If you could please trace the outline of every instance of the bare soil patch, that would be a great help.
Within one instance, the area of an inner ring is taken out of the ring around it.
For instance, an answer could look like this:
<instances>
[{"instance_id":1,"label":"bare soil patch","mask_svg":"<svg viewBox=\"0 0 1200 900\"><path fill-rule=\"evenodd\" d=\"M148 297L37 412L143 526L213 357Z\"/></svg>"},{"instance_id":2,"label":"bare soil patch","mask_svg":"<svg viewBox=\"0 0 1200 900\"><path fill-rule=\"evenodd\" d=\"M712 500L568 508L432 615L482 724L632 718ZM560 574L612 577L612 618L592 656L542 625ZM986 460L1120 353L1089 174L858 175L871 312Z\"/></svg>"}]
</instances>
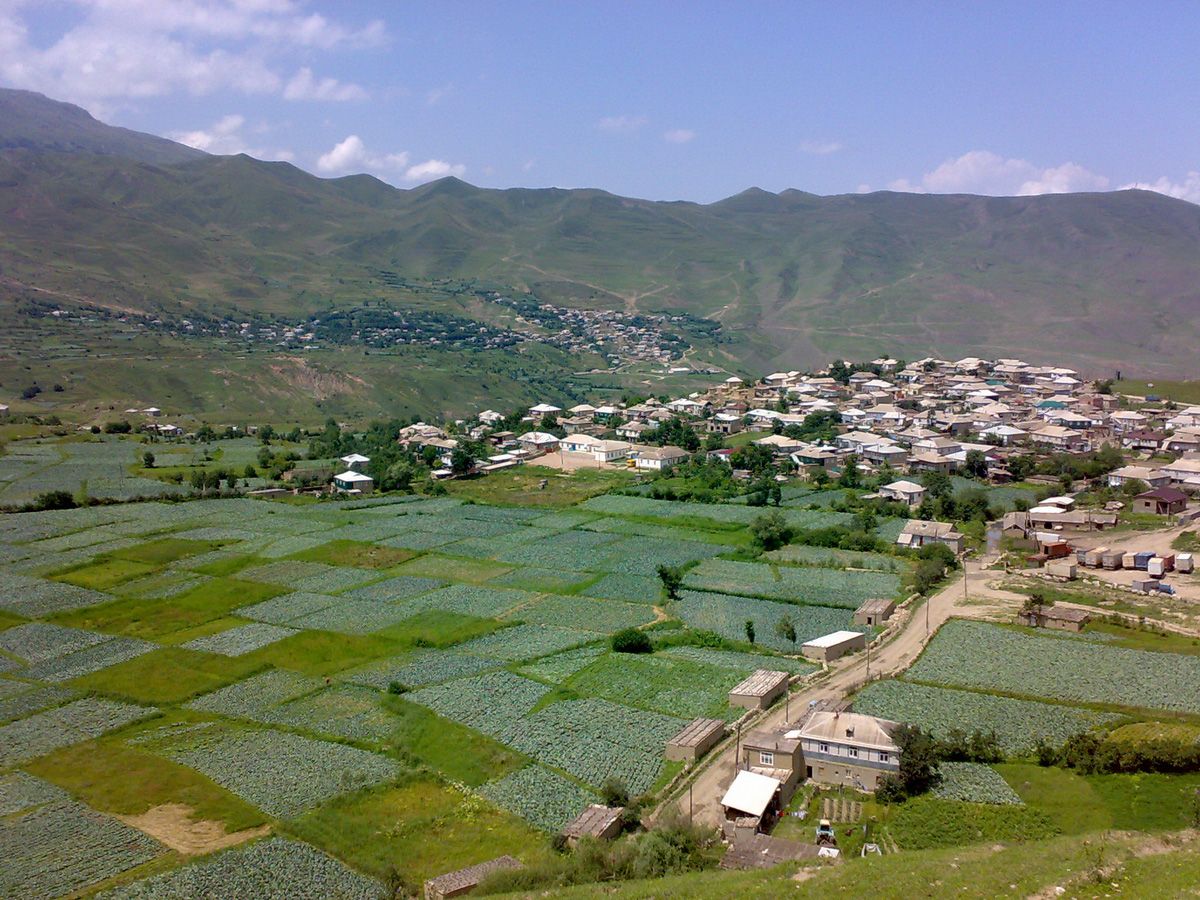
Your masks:
<instances>
[{"instance_id":1,"label":"bare soil patch","mask_svg":"<svg viewBox=\"0 0 1200 900\"><path fill-rule=\"evenodd\" d=\"M121 821L150 835L168 847L186 856L201 855L230 847L270 833L269 824L228 834L222 823L210 820L197 820L193 818L194 810L185 804L170 803L154 807L139 815L116 816Z\"/></svg>"}]
</instances>

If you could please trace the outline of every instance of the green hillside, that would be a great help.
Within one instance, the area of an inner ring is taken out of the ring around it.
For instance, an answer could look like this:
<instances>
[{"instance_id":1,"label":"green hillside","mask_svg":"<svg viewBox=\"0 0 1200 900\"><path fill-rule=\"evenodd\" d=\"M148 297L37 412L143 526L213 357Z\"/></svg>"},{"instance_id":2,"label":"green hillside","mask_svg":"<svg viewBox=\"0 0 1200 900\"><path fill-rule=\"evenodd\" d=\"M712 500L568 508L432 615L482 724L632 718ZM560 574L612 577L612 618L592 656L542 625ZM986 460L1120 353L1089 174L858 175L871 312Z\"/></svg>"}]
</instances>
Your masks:
<instances>
[{"instance_id":1,"label":"green hillside","mask_svg":"<svg viewBox=\"0 0 1200 900\"><path fill-rule=\"evenodd\" d=\"M778 194L752 189L714 204L639 201L596 190L479 189L451 177L405 192L365 175L323 181L288 164L202 154L159 138L104 126L79 109L25 92L0 91L0 297L12 311L28 300L169 315L274 316L292 319L362 301L443 308L487 322L486 312L418 289L442 279L472 280L565 306L643 311L682 310L722 322L722 343L695 356L745 371L824 364L833 356L1011 355L1071 364L1091 373L1168 377L1190 363L1200 331L1200 207L1145 191L1010 198L882 193L823 197L789 189Z\"/></svg>"}]
</instances>

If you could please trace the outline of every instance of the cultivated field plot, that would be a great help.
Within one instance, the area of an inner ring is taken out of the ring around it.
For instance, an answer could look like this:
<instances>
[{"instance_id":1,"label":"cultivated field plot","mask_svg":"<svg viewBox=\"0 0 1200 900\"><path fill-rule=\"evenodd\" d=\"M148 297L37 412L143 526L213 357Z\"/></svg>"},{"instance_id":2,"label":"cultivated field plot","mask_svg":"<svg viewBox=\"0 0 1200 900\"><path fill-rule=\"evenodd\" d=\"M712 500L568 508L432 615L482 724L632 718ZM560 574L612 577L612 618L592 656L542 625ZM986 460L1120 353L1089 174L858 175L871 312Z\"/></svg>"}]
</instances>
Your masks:
<instances>
[{"instance_id":1,"label":"cultivated field plot","mask_svg":"<svg viewBox=\"0 0 1200 900\"><path fill-rule=\"evenodd\" d=\"M606 599L613 599L654 605L663 601L663 591L661 581L656 577L626 574L607 574L582 590L583 595Z\"/></svg>"},{"instance_id":2,"label":"cultivated field plot","mask_svg":"<svg viewBox=\"0 0 1200 900\"><path fill-rule=\"evenodd\" d=\"M502 629L464 643L458 647L462 652L505 660L512 662L544 656L561 650L595 641L598 637L597 633L549 625L527 624Z\"/></svg>"},{"instance_id":3,"label":"cultivated field plot","mask_svg":"<svg viewBox=\"0 0 1200 900\"><path fill-rule=\"evenodd\" d=\"M595 578L595 574L536 567L523 567L489 580L489 585L512 587L534 592L562 593L570 590Z\"/></svg>"},{"instance_id":4,"label":"cultivated field plot","mask_svg":"<svg viewBox=\"0 0 1200 900\"><path fill-rule=\"evenodd\" d=\"M118 636L80 650L33 664L21 672L21 676L41 681L60 682L95 672L113 665L133 659L158 648L156 644L137 638Z\"/></svg>"},{"instance_id":5,"label":"cultivated field plot","mask_svg":"<svg viewBox=\"0 0 1200 900\"><path fill-rule=\"evenodd\" d=\"M983 764L966 762L943 762L937 767L943 781L933 789L933 794L941 799L1000 805L1023 805L1022 799L995 769Z\"/></svg>"},{"instance_id":6,"label":"cultivated field plot","mask_svg":"<svg viewBox=\"0 0 1200 900\"><path fill-rule=\"evenodd\" d=\"M608 634L624 628L641 626L653 622L655 617L654 611L643 604L635 604L612 600L591 599L587 597L549 595L517 610L513 615L526 623L564 625L579 629Z\"/></svg>"},{"instance_id":7,"label":"cultivated field plot","mask_svg":"<svg viewBox=\"0 0 1200 900\"><path fill-rule=\"evenodd\" d=\"M360 600L371 600L389 602L400 600L428 592L444 586L446 582L440 579L411 576L398 576L348 591L341 595L347 599Z\"/></svg>"},{"instance_id":8,"label":"cultivated field plot","mask_svg":"<svg viewBox=\"0 0 1200 900\"><path fill-rule=\"evenodd\" d=\"M0 776L0 816L7 816L33 807L55 802L71 801L70 795L51 783L19 771Z\"/></svg>"},{"instance_id":9,"label":"cultivated field plot","mask_svg":"<svg viewBox=\"0 0 1200 900\"><path fill-rule=\"evenodd\" d=\"M429 610L440 610L487 618L499 617L534 600L536 595L522 590L465 584L456 584L401 601L395 607L406 610L405 617Z\"/></svg>"},{"instance_id":10,"label":"cultivated field plot","mask_svg":"<svg viewBox=\"0 0 1200 900\"><path fill-rule=\"evenodd\" d=\"M39 622L34 622L7 629L0 633L0 649L32 664L58 658L108 640L110 636L94 632Z\"/></svg>"},{"instance_id":11,"label":"cultivated field plot","mask_svg":"<svg viewBox=\"0 0 1200 900\"><path fill-rule=\"evenodd\" d=\"M854 709L859 712L918 725L942 739L954 730L969 734L976 730L995 733L1002 749L1009 754L1029 753L1040 738L1058 746L1073 735L1120 721L1121 716L1029 700L1022 700L982 693L888 680L872 684L855 697Z\"/></svg>"},{"instance_id":12,"label":"cultivated field plot","mask_svg":"<svg viewBox=\"0 0 1200 900\"><path fill-rule=\"evenodd\" d=\"M502 808L522 817L547 832L557 832L596 799L574 783L547 769L534 765L517 771L501 779L487 783L478 790L480 794Z\"/></svg>"},{"instance_id":13,"label":"cultivated field plot","mask_svg":"<svg viewBox=\"0 0 1200 900\"><path fill-rule=\"evenodd\" d=\"M182 645L186 648L233 657L241 656L298 633L292 629L266 623L257 622L240 626L190 641Z\"/></svg>"},{"instance_id":14,"label":"cultivated field plot","mask_svg":"<svg viewBox=\"0 0 1200 900\"><path fill-rule=\"evenodd\" d=\"M131 475L127 469L135 463L140 452L139 446L129 441L97 439L87 442L40 445L34 442L17 442L10 446L5 460L13 459L14 463L5 465L4 472L9 478L6 483L0 482L0 505L20 505L50 490L66 490L76 495L85 483L90 496L108 499L125 500L136 497L159 497L181 492L180 487Z\"/></svg>"},{"instance_id":15,"label":"cultivated field plot","mask_svg":"<svg viewBox=\"0 0 1200 900\"><path fill-rule=\"evenodd\" d=\"M564 651L521 666L519 671L537 679L555 684L561 684L576 672L586 667L608 651L605 647L593 645Z\"/></svg>"},{"instance_id":16,"label":"cultivated field plot","mask_svg":"<svg viewBox=\"0 0 1200 900\"><path fill-rule=\"evenodd\" d=\"M34 686L16 682L0 682L0 724L26 716L52 706L61 705L76 697L75 692L58 686Z\"/></svg>"},{"instance_id":17,"label":"cultivated field plot","mask_svg":"<svg viewBox=\"0 0 1200 900\"><path fill-rule=\"evenodd\" d=\"M399 773L398 764L384 757L344 745L311 739L294 734L263 730L234 730L216 726L194 730L158 743L157 748L170 758L194 769L271 815L283 818L293 817L338 795L390 780Z\"/></svg>"},{"instance_id":18,"label":"cultivated field plot","mask_svg":"<svg viewBox=\"0 0 1200 900\"><path fill-rule=\"evenodd\" d=\"M580 506L591 511L613 515L661 519L682 519L701 518L732 525L747 525L762 514L763 510L736 504L708 504L661 500L639 497L616 495L603 495L586 501ZM797 509L785 509L784 514L794 527L808 529L849 523L853 517L847 513L822 512Z\"/></svg>"},{"instance_id":19,"label":"cultivated field plot","mask_svg":"<svg viewBox=\"0 0 1200 900\"><path fill-rule=\"evenodd\" d=\"M718 559L706 560L686 574L685 583L689 588L726 593L747 595L798 603L856 608L866 599L874 597L892 597L900 591L900 578L895 574L870 571L848 571L811 567L770 566L765 564Z\"/></svg>"},{"instance_id":20,"label":"cultivated field plot","mask_svg":"<svg viewBox=\"0 0 1200 900\"><path fill-rule=\"evenodd\" d=\"M735 595L697 591L682 591L680 600L672 605L672 610L692 629L712 631L730 640L745 641L745 622L754 622L757 643L774 650L790 653L796 652L801 643L837 630L867 630L851 624L851 612L843 608L782 603ZM791 620L797 632L797 642L793 644L775 633L775 625L785 616Z\"/></svg>"},{"instance_id":21,"label":"cultivated field plot","mask_svg":"<svg viewBox=\"0 0 1200 900\"><path fill-rule=\"evenodd\" d=\"M318 690L322 684L320 680L284 670L270 670L209 693L186 704L188 709L256 720L262 719L270 708Z\"/></svg>"},{"instance_id":22,"label":"cultivated field plot","mask_svg":"<svg viewBox=\"0 0 1200 900\"><path fill-rule=\"evenodd\" d=\"M326 609L337 604L340 599L330 595L296 592L275 597L265 601L238 609L237 614L242 617L278 625L283 625L313 613Z\"/></svg>"},{"instance_id":23,"label":"cultivated field plot","mask_svg":"<svg viewBox=\"0 0 1200 900\"><path fill-rule=\"evenodd\" d=\"M727 692L750 672L711 665L680 657L657 654L631 654L609 653L567 680L567 686L578 693L607 699L678 717L723 716L727 710Z\"/></svg>"},{"instance_id":24,"label":"cultivated field plot","mask_svg":"<svg viewBox=\"0 0 1200 900\"><path fill-rule=\"evenodd\" d=\"M505 671L498 671L427 687L405 695L405 699L426 707L442 716L491 735L497 735L512 722L530 712L550 689L548 685Z\"/></svg>"},{"instance_id":25,"label":"cultivated field plot","mask_svg":"<svg viewBox=\"0 0 1200 900\"><path fill-rule=\"evenodd\" d=\"M234 848L185 866L103 894L104 900L158 900L162 898L180 898L186 900L215 897L232 900L376 900L383 895L383 886L306 843L280 837L271 837L244 847Z\"/></svg>"},{"instance_id":26,"label":"cultivated field plot","mask_svg":"<svg viewBox=\"0 0 1200 900\"><path fill-rule=\"evenodd\" d=\"M415 651L402 657L379 661L346 676L349 681L386 691L394 682L411 689L474 675L500 667L501 663L497 660L462 653L452 650L437 650L430 649Z\"/></svg>"},{"instance_id":27,"label":"cultivated field plot","mask_svg":"<svg viewBox=\"0 0 1200 900\"><path fill-rule=\"evenodd\" d=\"M157 709L95 698L83 698L18 720L0 727L0 768L18 765L59 748L91 739L156 714Z\"/></svg>"},{"instance_id":28,"label":"cultivated field plot","mask_svg":"<svg viewBox=\"0 0 1200 900\"><path fill-rule=\"evenodd\" d=\"M351 567L335 566L312 562L291 560L271 563L240 571L238 578L289 587L299 591L314 593L335 593L363 585L369 582L380 580L381 576L375 572Z\"/></svg>"},{"instance_id":29,"label":"cultivated field plot","mask_svg":"<svg viewBox=\"0 0 1200 900\"><path fill-rule=\"evenodd\" d=\"M633 795L649 790L664 765L663 750L666 741L686 724L685 719L634 709L596 698L557 702L517 721L511 721L495 737L544 764L558 768L598 788L609 776L622 779Z\"/></svg>"},{"instance_id":30,"label":"cultivated field plot","mask_svg":"<svg viewBox=\"0 0 1200 900\"><path fill-rule=\"evenodd\" d=\"M682 646L665 649L661 655L688 660L710 666L731 669L740 673L744 677L759 669L783 671L793 674L803 674L816 671L818 667L806 661L786 657L689 646Z\"/></svg>"},{"instance_id":31,"label":"cultivated field plot","mask_svg":"<svg viewBox=\"0 0 1200 900\"><path fill-rule=\"evenodd\" d=\"M290 620L287 624L291 628L328 631L346 634L366 634L377 631L398 623L411 616L412 611L401 606L373 601L340 600L329 606Z\"/></svg>"},{"instance_id":32,"label":"cultivated field plot","mask_svg":"<svg viewBox=\"0 0 1200 900\"><path fill-rule=\"evenodd\" d=\"M1194 713L1200 713L1200 657L1129 649L1086 641L1027 634L1007 627L955 620L944 625L908 675L915 680L1070 701Z\"/></svg>"},{"instance_id":33,"label":"cultivated field plot","mask_svg":"<svg viewBox=\"0 0 1200 900\"><path fill-rule=\"evenodd\" d=\"M898 573L906 567L902 559L882 553L850 551L797 544L793 544L764 554L765 558L777 562L832 568L844 567Z\"/></svg>"},{"instance_id":34,"label":"cultivated field plot","mask_svg":"<svg viewBox=\"0 0 1200 900\"><path fill-rule=\"evenodd\" d=\"M0 856L5 861L0 867L0 897L58 897L100 882L147 862L166 852L166 848L144 833L78 803L57 801L0 821Z\"/></svg>"},{"instance_id":35,"label":"cultivated field plot","mask_svg":"<svg viewBox=\"0 0 1200 900\"><path fill-rule=\"evenodd\" d=\"M5 571L0 573L0 609L29 618L34 618L91 606L111 600L109 596L100 592L67 584L27 576Z\"/></svg>"}]
</instances>

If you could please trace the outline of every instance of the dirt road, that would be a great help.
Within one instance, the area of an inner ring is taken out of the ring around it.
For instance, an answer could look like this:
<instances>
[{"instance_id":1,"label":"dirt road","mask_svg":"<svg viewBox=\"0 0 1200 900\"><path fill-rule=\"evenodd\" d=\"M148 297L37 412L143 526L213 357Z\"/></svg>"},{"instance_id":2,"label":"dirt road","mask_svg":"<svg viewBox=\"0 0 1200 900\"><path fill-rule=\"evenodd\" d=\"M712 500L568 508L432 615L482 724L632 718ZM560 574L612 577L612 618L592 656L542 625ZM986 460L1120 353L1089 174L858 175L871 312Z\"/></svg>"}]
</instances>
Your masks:
<instances>
[{"instance_id":1,"label":"dirt road","mask_svg":"<svg viewBox=\"0 0 1200 900\"><path fill-rule=\"evenodd\" d=\"M947 621L964 600L964 581L961 575L912 613L894 638L872 652L870 658L870 677L901 672L914 662L931 636ZM832 664L827 675L817 684L793 692L789 703L775 708L753 725L755 729L779 728L785 724L785 714L790 711L793 720L802 715L811 700L843 697L868 679L866 654L858 653ZM718 751L718 756L693 780L691 792L692 815L697 823L719 828L723 815L720 802L735 774L735 744L731 740ZM981 571L977 562L967 563L968 593L977 586L981 587L995 574ZM689 804L689 794L686 784L667 805L675 804L686 816Z\"/></svg>"}]
</instances>

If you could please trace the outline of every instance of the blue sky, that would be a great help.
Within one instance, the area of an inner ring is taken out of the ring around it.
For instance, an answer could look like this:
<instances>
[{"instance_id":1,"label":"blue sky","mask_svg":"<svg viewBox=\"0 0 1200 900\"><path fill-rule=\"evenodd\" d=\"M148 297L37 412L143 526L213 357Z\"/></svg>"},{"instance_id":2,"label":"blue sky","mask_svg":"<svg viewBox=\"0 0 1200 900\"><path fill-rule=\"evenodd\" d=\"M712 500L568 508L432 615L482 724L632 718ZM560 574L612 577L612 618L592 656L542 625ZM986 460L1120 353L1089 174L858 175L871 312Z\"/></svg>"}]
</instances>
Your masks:
<instances>
[{"instance_id":1,"label":"blue sky","mask_svg":"<svg viewBox=\"0 0 1200 900\"><path fill-rule=\"evenodd\" d=\"M435 4L274 0L0 0L0 85L29 88L81 104L108 122L173 137L204 149L286 159L321 176L367 171L403 188L450 173L482 186L590 186L639 197L712 201L754 185L775 191L791 187L823 194L886 189L1003 194L1115 189L1135 184L1200 202L1199 3L948 3L444 2Z\"/></svg>"}]
</instances>

